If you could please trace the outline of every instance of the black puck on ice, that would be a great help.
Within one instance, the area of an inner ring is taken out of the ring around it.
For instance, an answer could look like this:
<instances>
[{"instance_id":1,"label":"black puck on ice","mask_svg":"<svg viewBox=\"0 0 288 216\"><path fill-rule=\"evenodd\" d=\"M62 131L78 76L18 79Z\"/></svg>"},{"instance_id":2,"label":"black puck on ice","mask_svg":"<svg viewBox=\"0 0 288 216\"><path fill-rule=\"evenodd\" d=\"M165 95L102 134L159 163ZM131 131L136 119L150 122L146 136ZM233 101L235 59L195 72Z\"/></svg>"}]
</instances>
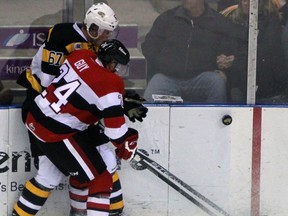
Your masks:
<instances>
[{"instance_id":1,"label":"black puck on ice","mask_svg":"<svg viewBox=\"0 0 288 216\"><path fill-rule=\"evenodd\" d=\"M224 115L222 119L222 123L225 125L230 125L232 122L232 117L229 115Z\"/></svg>"}]
</instances>

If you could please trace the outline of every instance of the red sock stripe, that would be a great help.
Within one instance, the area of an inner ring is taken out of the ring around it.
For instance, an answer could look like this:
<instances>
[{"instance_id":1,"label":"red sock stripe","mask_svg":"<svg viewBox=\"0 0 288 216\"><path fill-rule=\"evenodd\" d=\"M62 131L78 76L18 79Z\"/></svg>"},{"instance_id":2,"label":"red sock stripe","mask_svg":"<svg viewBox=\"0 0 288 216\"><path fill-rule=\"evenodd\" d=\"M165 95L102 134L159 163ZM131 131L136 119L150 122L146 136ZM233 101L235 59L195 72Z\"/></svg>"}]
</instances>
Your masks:
<instances>
[{"instance_id":1,"label":"red sock stripe","mask_svg":"<svg viewBox=\"0 0 288 216\"><path fill-rule=\"evenodd\" d=\"M69 192L69 195L70 199L81 202L86 202L88 197L88 195L84 196L83 195L79 195Z\"/></svg>"},{"instance_id":2,"label":"red sock stripe","mask_svg":"<svg viewBox=\"0 0 288 216\"><path fill-rule=\"evenodd\" d=\"M87 183L80 183L76 178L71 176L69 179L69 183L73 188L80 189L84 189L88 188L89 184Z\"/></svg>"},{"instance_id":3,"label":"red sock stripe","mask_svg":"<svg viewBox=\"0 0 288 216\"><path fill-rule=\"evenodd\" d=\"M101 212L104 211L109 212L110 208L110 205L108 204L104 204L89 202L87 202L87 209L101 211Z\"/></svg>"}]
</instances>

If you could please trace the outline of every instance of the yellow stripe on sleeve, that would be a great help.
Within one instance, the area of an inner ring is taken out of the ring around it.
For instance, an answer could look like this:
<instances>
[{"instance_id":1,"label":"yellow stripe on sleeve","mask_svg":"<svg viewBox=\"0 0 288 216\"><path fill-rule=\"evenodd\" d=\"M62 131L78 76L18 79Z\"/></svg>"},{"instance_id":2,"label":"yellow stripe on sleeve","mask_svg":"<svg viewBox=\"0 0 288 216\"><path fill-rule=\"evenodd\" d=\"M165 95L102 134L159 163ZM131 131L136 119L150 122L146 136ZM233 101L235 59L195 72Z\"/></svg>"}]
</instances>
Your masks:
<instances>
[{"instance_id":1,"label":"yellow stripe on sleeve","mask_svg":"<svg viewBox=\"0 0 288 216\"><path fill-rule=\"evenodd\" d=\"M43 92L42 91L42 88L38 81L36 79L32 74L31 70L30 69L26 69L26 78L30 83L33 89L37 91L39 93Z\"/></svg>"}]
</instances>

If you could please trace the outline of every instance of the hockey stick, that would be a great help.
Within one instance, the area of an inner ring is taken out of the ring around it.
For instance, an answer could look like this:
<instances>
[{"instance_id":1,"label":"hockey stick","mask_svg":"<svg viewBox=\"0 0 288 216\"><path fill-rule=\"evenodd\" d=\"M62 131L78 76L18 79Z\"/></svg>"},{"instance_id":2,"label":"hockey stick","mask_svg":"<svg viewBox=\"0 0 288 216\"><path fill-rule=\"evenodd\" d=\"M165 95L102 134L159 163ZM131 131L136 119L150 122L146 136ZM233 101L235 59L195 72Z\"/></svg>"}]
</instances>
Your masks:
<instances>
[{"instance_id":1,"label":"hockey stick","mask_svg":"<svg viewBox=\"0 0 288 216\"><path fill-rule=\"evenodd\" d=\"M148 157L144 154L144 150L139 149L136 153L140 158L139 163L147 167L147 169L157 176L177 191L204 211L208 214L213 216L217 216L213 212L203 205L201 203L191 196L177 185L176 186L175 182L179 184L185 189L189 191L206 203L223 215L228 216L229 216L229 214L216 204L204 196L187 184L173 174L171 173L159 164Z\"/></svg>"}]
</instances>

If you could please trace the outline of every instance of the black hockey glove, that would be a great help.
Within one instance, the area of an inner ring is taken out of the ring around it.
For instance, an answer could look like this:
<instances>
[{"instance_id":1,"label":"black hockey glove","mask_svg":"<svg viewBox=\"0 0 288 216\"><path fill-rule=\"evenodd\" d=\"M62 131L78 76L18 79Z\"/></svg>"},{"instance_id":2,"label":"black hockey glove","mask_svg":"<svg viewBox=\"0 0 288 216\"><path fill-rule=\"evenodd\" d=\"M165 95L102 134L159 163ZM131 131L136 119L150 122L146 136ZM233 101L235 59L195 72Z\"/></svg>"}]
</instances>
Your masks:
<instances>
[{"instance_id":1,"label":"black hockey glove","mask_svg":"<svg viewBox=\"0 0 288 216\"><path fill-rule=\"evenodd\" d=\"M143 118L145 118L148 111L148 108L147 108L142 105L145 100L145 99L141 97L134 91L126 91L125 95L124 96L124 111L125 115L129 118L130 121L135 122L135 120L137 120L141 122L143 121Z\"/></svg>"}]
</instances>

